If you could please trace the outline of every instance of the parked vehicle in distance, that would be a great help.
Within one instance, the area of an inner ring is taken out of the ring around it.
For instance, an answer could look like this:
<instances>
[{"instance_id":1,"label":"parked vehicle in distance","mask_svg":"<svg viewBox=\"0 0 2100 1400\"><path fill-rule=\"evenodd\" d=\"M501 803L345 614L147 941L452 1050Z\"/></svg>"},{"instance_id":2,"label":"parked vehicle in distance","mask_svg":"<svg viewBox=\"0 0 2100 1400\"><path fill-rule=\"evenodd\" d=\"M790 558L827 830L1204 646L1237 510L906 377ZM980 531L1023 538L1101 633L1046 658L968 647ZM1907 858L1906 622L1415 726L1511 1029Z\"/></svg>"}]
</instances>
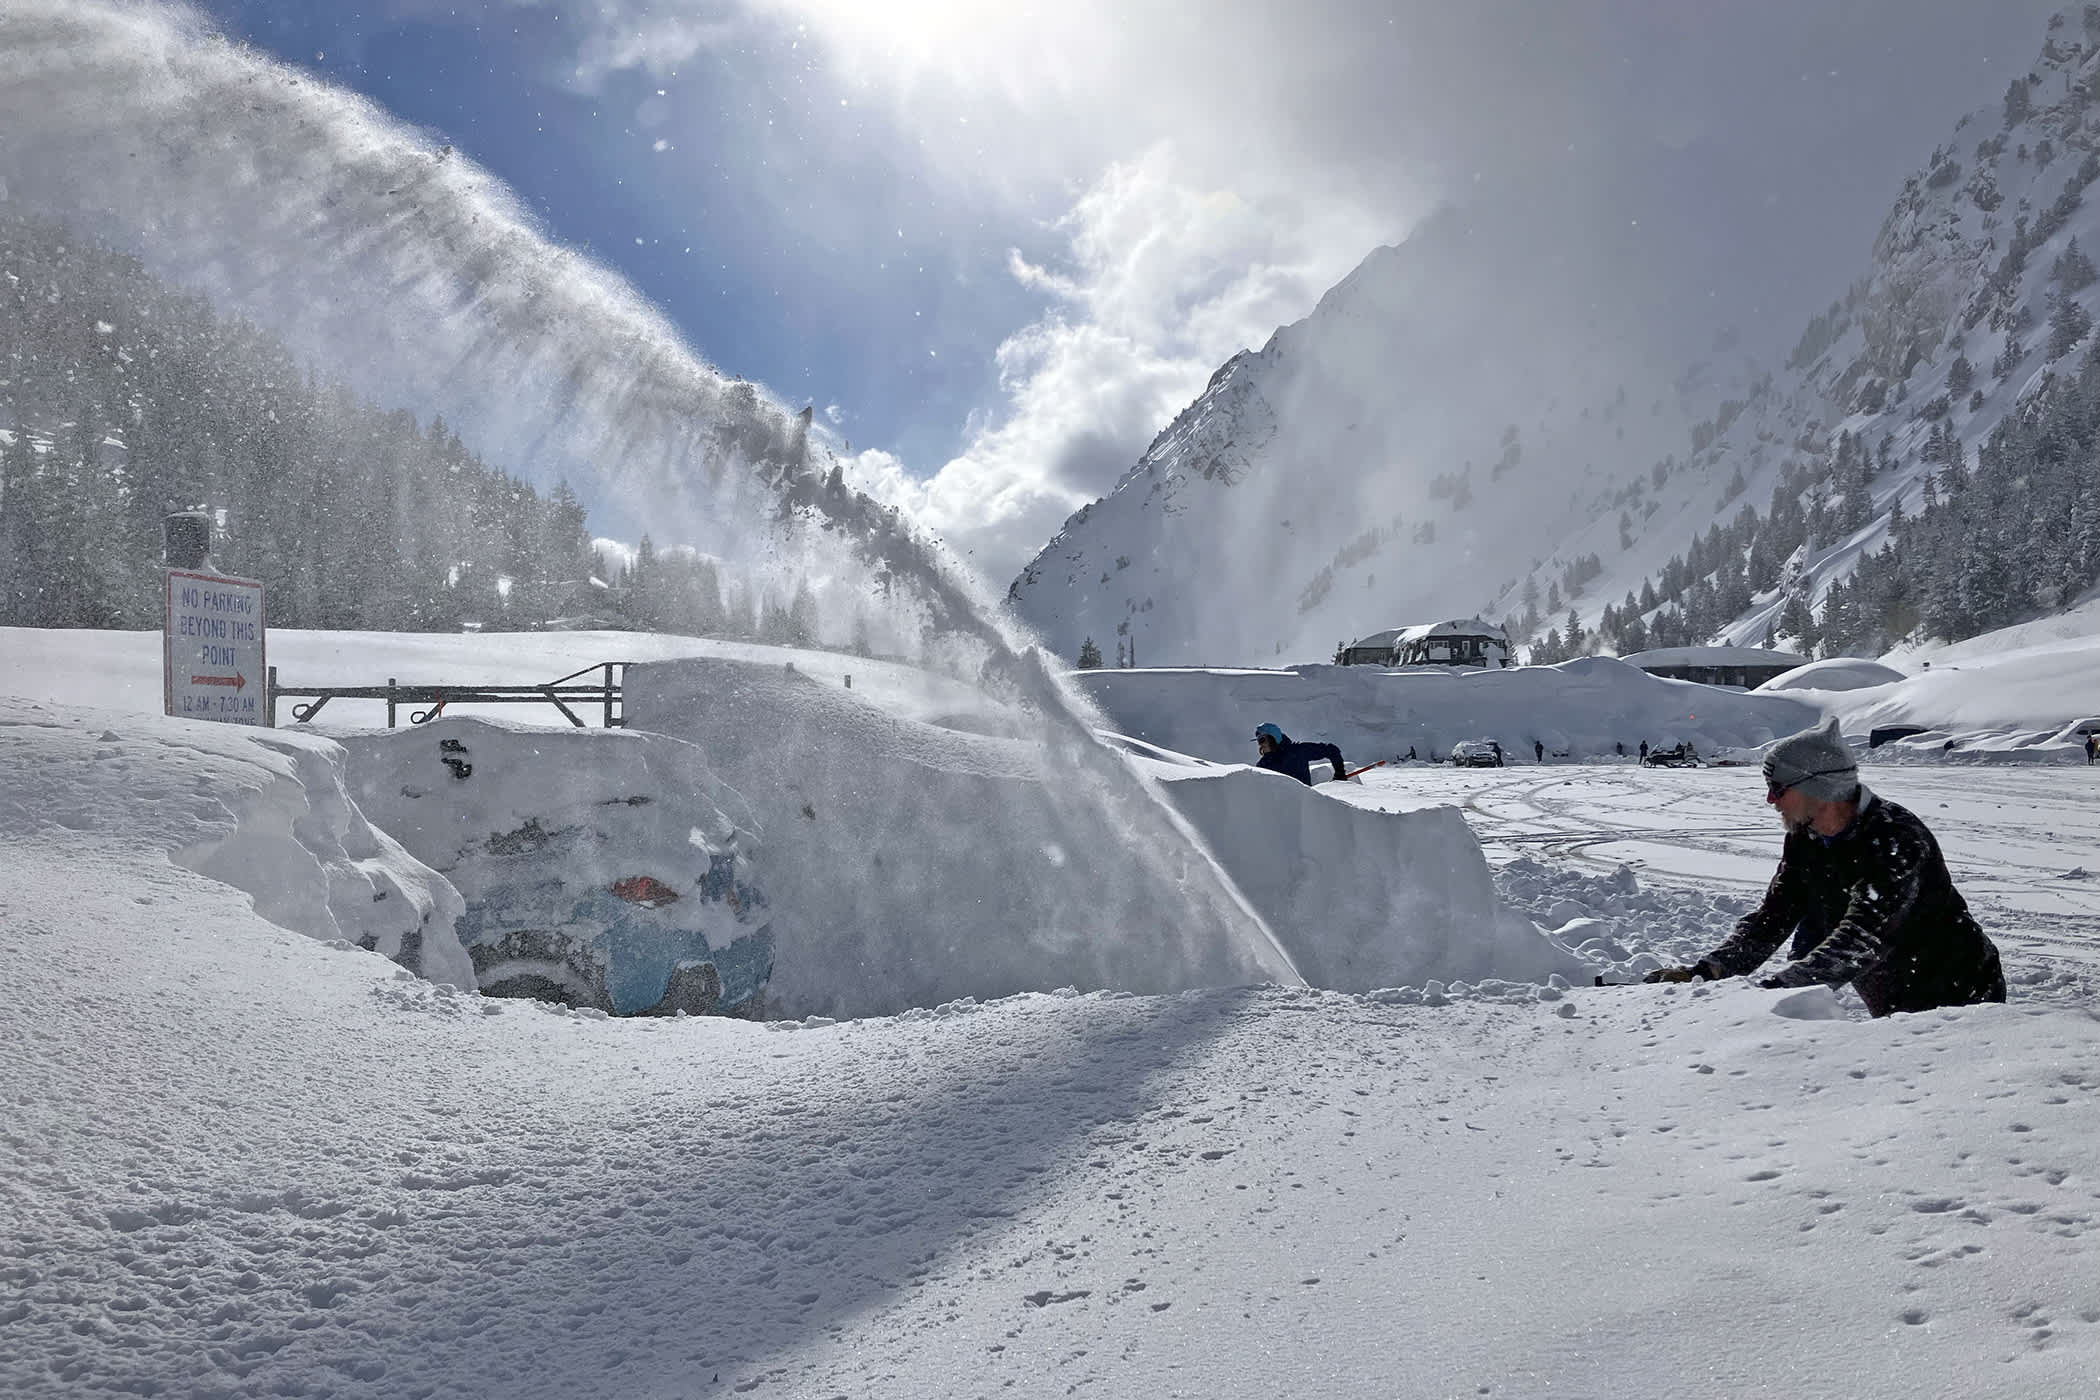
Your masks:
<instances>
[{"instance_id":1,"label":"parked vehicle in distance","mask_svg":"<svg viewBox=\"0 0 2100 1400\"><path fill-rule=\"evenodd\" d=\"M1647 766L1684 767L1701 767L1701 761L1694 746L1689 742L1682 742L1671 748L1652 748L1642 761Z\"/></svg>"},{"instance_id":2,"label":"parked vehicle in distance","mask_svg":"<svg viewBox=\"0 0 2100 1400\"><path fill-rule=\"evenodd\" d=\"M1499 742L1486 739L1463 740L1454 745L1449 759L1454 765L1464 767L1504 767L1506 762Z\"/></svg>"}]
</instances>

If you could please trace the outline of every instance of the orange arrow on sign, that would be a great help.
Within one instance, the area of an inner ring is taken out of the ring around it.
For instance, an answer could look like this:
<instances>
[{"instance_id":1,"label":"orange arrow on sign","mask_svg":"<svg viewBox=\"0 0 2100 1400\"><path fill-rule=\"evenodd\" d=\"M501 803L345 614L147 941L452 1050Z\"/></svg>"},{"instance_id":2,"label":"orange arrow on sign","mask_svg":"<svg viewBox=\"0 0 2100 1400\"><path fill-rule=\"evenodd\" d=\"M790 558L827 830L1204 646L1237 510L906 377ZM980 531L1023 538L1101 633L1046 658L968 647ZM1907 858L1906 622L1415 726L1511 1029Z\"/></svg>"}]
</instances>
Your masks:
<instances>
[{"instance_id":1,"label":"orange arrow on sign","mask_svg":"<svg viewBox=\"0 0 2100 1400\"><path fill-rule=\"evenodd\" d=\"M231 686L238 691L245 688L245 673L238 673L233 676L203 676L191 675L189 684L196 685Z\"/></svg>"}]
</instances>

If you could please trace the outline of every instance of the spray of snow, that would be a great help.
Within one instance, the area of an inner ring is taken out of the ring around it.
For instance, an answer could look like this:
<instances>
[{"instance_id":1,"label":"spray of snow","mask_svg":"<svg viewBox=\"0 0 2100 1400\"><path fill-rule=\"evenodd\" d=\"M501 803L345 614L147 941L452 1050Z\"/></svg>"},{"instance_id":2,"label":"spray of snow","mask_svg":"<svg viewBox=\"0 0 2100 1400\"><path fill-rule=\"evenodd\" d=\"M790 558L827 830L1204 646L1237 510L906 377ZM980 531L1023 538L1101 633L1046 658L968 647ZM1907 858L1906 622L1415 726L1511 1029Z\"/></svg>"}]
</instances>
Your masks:
<instances>
[{"instance_id":1,"label":"spray of snow","mask_svg":"<svg viewBox=\"0 0 2100 1400\"><path fill-rule=\"evenodd\" d=\"M1270 931L1172 812L1158 802L1122 803L1114 794L1143 784L1122 758L1090 738L1038 740L1027 713L983 702L927 721L904 718L870 702L867 691L822 682L793 667L708 658L631 667L627 684L628 726L687 739L751 805L762 839L755 859L780 949L771 991L788 1010L837 1016L873 1014L950 1000L1064 986L1152 991L1301 979Z\"/></svg>"},{"instance_id":2,"label":"spray of snow","mask_svg":"<svg viewBox=\"0 0 2100 1400\"><path fill-rule=\"evenodd\" d=\"M927 633L978 660L1011 647L967 573L890 509L842 487L809 423L753 385L708 366L660 313L613 273L544 237L508 188L448 146L439 148L361 99L232 44L176 10L92 0L19 0L0 16L0 192L104 236L225 306L282 329L309 359L387 376L369 392L415 383L489 456L506 464L585 473L665 539L699 547L754 580L777 585L796 577L883 600L877 645L919 644Z\"/></svg>"}]
</instances>

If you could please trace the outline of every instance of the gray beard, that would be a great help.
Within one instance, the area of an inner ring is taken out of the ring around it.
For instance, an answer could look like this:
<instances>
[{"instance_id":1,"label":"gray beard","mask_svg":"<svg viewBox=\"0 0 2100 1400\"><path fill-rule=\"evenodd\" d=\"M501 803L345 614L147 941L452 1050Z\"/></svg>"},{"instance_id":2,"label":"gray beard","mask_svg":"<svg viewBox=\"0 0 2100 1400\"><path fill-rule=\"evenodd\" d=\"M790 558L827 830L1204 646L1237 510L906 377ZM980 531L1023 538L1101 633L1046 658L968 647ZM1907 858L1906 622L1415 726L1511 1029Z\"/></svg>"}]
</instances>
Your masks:
<instances>
[{"instance_id":1,"label":"gray beard","mask_svg":"<svg viewBox=\"0 0 2100 1400\"><path fill-rule=\"evenodd\" d=\"M1811 819L1804 818L1798 821L1791 821L1781 816L1779 820L1785 832L1790 835L1807 834L1812 828Z\"/></svg>"}]
</instances>

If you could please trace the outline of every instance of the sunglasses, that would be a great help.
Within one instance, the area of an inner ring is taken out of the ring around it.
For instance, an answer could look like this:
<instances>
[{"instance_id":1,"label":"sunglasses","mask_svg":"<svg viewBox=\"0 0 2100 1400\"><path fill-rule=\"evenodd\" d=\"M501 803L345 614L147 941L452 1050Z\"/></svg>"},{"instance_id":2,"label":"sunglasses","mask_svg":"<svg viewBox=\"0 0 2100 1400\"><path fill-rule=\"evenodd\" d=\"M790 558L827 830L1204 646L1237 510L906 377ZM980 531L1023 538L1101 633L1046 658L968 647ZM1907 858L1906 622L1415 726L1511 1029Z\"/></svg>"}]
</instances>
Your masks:
<instances>
[{"instance_id":1,"label":"sunglasses","mask_svg":"<svg viewBox=\"0 0 2100 1400\"><path fill-rule=\"evenodd\" d=\"M1766 791L1766 797L1768 801L1775 800L1790 789L1788 785L1783 785L1768 781Z\"/></svg>"}]
</instances>

